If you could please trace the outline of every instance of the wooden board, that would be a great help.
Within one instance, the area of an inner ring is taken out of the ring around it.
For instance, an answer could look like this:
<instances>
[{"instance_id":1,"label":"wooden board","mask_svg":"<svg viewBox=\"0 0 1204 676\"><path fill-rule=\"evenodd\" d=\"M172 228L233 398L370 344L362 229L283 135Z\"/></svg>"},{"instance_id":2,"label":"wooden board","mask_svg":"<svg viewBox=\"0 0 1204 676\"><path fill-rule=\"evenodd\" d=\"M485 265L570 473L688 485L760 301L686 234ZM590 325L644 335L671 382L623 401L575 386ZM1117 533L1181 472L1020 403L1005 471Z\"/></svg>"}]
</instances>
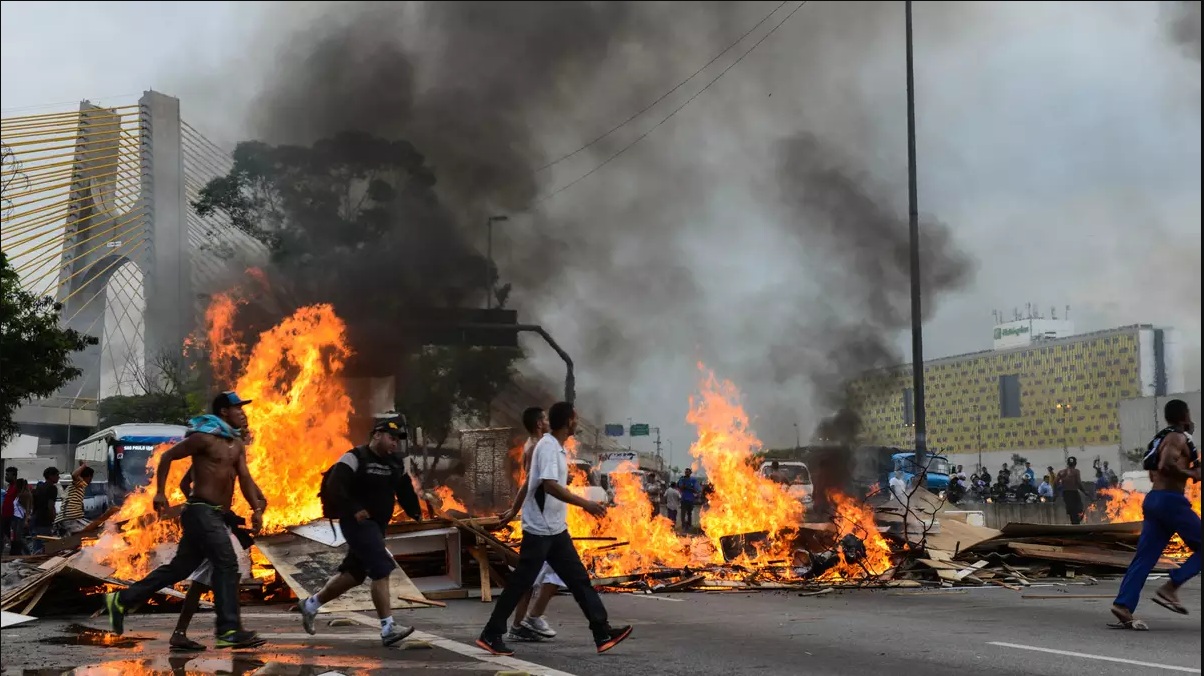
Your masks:
<instances>
[{"instance_id":1,"label":"wooden board","mask_svg":"<svg viewBox=\"0 0 1204 676\"><path fill-rule=\"evenodd\" d=\"M956 520L946 520L941 522L941 533L929 534L926 540L927 547L949 552L956 552L961 553L979 544L999 537L1000 531L988 528L975 526Z\"/></svg>"},{"instance_id":2,"label":"wooden board","mask_svg":"<svg viewBox=\"0 0 1204 676\"><path fill-rule=\"evenodd\" d=\"M1060 547L1040 546L1013 542L1008 545L1011 550L1024 557L1054 561L1104 567L1123 570L1127 568L1133 557L1131 553L1114 551L1095 547L1077 546ZM1179 567L1177 563L1162 557L1154 568L1154 572L1168 572Z\"/></svg>"},{"instance_id":3,"label":"wooden board","mask_svg":"<svg viewBox=\"0 0 1204 676\"><path fill-rule=\"evenodd\" d=\"M300 599L304 599L320 590L335 573L347 552L347 546L332 547L291 534L285 534L266 538L257 538L255 545L272 564L278 574ZM412 608L427 607L422 604L400 599L398 595L411 599L425 599L424 595L416 587L401 568L397 566L390 577L391 608ZM321 612L343 612L373 610L369 584L364 583L354 588L339 598L323 606Z\"/></svg>"},{"instance_id":4,"label":"wooden board","mask_svg":"<svg viewBox=\"0 0 1204 676\"><path fill-rule=\"evenodd\" d=\"M1139 522L1100 524L1035 524L1019 522L1008 522L999 533L1006 538L1024 538L1047 537L1061 538L1066 537L1090 538L1091 536L1110 535L1127 535L1137 537L1140 533L1143 525Z\"/></svg>"}]
</instances>

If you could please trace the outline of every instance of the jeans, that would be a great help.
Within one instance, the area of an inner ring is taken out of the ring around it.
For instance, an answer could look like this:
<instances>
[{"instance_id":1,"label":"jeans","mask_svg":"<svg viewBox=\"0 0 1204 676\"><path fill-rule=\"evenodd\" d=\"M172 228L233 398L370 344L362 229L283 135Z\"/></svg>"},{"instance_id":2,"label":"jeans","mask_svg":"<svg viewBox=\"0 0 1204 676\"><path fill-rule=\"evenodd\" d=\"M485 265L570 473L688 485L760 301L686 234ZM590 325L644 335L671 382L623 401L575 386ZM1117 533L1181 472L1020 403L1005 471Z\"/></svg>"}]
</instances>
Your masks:
<instances>
[{"instance_id":1,"label":"jeans","mask_svg":"<svg viewBox=\"0 0 1204 676\"><path fill-rule=\"evenodd\" d=\"M1193 552L1189 558L1169 575L1171 583L1178 587L1201 572L1201 519L1192 511L1191 504L1182 492L1155 490L1147 494L1143 502L1143 525L1136 552L1123 579L1115 604L1135 612L1143 585L1173 535L1177 533Z\"/></svg>"},{"instance_id":2,"label":"jeans","mask_svg":"<svg viewBox=\"0 0 1204 676\"><path fill-rule=\"evenodd\" d=\"M26 543L26 520L19 518L12 519L12 536L10 554L16 556L28 553L28 549Z\"/></svg>"},{"instance_id":3,"label":"jeans","mask_svg":"<svg viewBox=\"0 0 1204 676\"><path fill-rule=\"evenodd\" d=\"M693 527L693 517L694 503L684 502L681 505L682 522L681 525L684 530Z\"/></svg>"},{"instance_id":4,"label":"jeans","mask_svg":"<svg viewBox=\"0 0 1204 676\"><path fill-rule=\"evenodd\" d=\"M207 559L213 567L212 586L218 636L240 628L238 592L239 575L237 558L232 545L229 530L220 508L202 502L189 502L180 517L182 535L175 557L168 564L158 567L145 578L119 593L118 600L124 608L131 608L144 602L159 589L171 586L187 578Z\"/></svg>"},{"instance_id":5,"label":"jeans","mask_svg":"<svg viewBox=\"0 0 1204 676\"><path fill-rule=\"evenodd\" d=\"M591 585L589 575L580 559L567 530L556 535L546 536L523 533L517 566L508 577L504 591L497 601L483 633L486 636L502 636L507 628L507 620L513 613L524 593L530 590L540 572L545 561L560 578L571 593L589 622L590 629L597 636L603 634L609 627L607 614L598 594Z\"/></svg>"}]
</instances>

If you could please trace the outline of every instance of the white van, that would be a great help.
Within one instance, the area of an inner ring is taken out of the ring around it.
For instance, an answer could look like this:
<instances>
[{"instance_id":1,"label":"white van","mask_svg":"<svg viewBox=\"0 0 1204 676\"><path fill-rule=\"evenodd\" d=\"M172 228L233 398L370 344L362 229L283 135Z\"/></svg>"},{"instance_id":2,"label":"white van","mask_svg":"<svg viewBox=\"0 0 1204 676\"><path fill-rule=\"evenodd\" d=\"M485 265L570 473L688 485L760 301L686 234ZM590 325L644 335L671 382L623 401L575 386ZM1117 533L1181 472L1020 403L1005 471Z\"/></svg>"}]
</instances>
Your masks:
<instances>
[{"instance_id":1,"label":"white van","mask_svg":"<svg viewBox=\"0 0 1204 676\"><path fill-rule=\"evenodd\" d=\"M808 506L813 503L814 485L808 468L805 463L796 461L784 461L778 460L778 472L784 476L788 494ZM760 470L761 475L767 478L771 478L773 461L766 461L761 465Z\"/></svg>"}]
</instances>

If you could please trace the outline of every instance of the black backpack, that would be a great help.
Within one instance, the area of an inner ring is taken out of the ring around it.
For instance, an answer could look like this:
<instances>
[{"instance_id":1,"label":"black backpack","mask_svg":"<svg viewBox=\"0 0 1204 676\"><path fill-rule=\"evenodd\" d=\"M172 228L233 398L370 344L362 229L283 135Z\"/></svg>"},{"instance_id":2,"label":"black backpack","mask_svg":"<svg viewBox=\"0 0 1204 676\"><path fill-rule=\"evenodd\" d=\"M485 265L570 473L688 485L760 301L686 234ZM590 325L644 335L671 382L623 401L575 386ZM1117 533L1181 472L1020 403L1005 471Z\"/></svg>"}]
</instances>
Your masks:
<instances>
[{"instance_id":1,"label":"black backpack","mask_svg":"<svg viewBox=\"0 0 1204 676\"><path fill-rule=\"evenodd\" d=\"M344 505L338 504L337 493L330 484L332 472L338 461L322 473L318 495L322 510L322 517L332 520L340 517ZM356 480L362 479L366 472L367 459L365 455L366 447L359 446L348 451L355 455L357 461Z\"/></svg>"},{"instance_id":2,"label":"black backpack","mask_svg":"<svg viewBox=\"0 0 1204 676\"><path fill-rule=\"evenodd\" d=\"M1147 448L1147 451L1142 460L1142 469L1149 471L1154 471L1158 469L1160 459L1158 451L1162 442L1168 434L1177 432L1185 434L1190 457L1190 462L1194 465L1198 460L1198 451L1190 435L1186 435L1184 430L1176 426L1171 426L1163 429L1152 439Z\"/></svg>"}]
</instances>

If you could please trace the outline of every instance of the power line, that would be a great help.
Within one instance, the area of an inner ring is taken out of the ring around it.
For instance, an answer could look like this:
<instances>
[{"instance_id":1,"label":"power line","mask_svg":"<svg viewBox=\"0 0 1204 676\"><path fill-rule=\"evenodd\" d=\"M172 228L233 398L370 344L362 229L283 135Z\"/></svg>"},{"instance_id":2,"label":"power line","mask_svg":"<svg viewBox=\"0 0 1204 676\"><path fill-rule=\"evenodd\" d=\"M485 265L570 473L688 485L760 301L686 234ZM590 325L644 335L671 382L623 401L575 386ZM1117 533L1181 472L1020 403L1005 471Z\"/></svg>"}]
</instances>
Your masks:
<instances>
[{"instance_id":1,"label":"power line","mask_svg":"<svg viewBox=\"0 0 1204 676\"><path fill-rule=\"evenodd\" d=\"M586 173L576 179L546 195L535 200L534 205L539 205L586 179L633 147L692 102L759 46L809 1L803 0L796 7L738 58L712 79L701 89L672 111L649 129Z\"/></svg>"},{"instance_id":2,"label":"power line","mask_svg":"<svg viewBox=\"0 0 1204 676\"><path fill-rule=\"evenodd\" d=\"M643 108L609 130L573 151L562 156L540 167L535 171L538 173L574 156L592 146L642 115L679 89L694 78L741 42L788 2L784 0L763 17L759 21L720 52L682 81Z\"/></svg>"}]
</instances>

